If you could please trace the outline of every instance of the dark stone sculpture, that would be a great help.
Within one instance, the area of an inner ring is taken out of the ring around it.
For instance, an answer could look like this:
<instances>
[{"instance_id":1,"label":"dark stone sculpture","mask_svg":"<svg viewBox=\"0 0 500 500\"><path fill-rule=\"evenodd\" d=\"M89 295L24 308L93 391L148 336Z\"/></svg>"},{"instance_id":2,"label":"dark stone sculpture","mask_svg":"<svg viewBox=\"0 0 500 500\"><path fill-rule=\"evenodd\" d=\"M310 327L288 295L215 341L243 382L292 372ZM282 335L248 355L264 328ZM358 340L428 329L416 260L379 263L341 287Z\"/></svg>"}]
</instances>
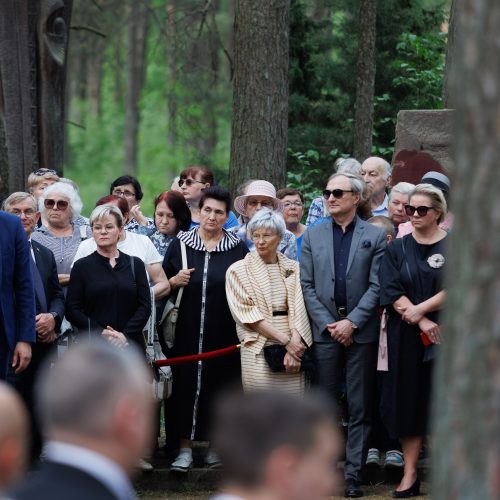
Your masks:
<instances>
[{"instance_id":1,"label":"dark stone sculpture","mask_svg":"<svg viewBox=\"0 0 500 500\"><path fill-rule=\"evenodd\" d=\"M28 174L38 167L47 167L62 170L64 155L64 104L66 65L70 20L73 0L1 0L0 5L0 122L0 174L8 191L25 190Z\"/></svg>"}]
</instances>

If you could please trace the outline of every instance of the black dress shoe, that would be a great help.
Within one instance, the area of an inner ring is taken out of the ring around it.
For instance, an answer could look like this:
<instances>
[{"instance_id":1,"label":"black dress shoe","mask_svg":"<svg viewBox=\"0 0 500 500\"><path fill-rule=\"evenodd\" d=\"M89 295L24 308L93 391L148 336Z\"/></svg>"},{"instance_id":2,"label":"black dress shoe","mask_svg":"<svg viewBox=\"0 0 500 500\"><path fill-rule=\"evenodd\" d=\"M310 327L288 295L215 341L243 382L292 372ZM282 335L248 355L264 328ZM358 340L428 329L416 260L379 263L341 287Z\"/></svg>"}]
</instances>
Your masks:
<instances>
[{"instance_id":1,"label":"black dress shoe","mask_svg":"<svg viewBox=\"0 0 500 500\"><path fill-rule=\"evenodd\" d=\"M343 495L347 498L358 498L363 496L363 491L361 490L359 482L351 479L346 481L345 490L345 495Z\"/></svg>"},{"instance_id":2,"label":"black dress shoe","mask_svg":"<svg viewBox=\"0 0 500 500\"><path fill-rule=\"evenodd\" d=\"M420 494L420 479L419 481L418 477L411 487L405 490L399 491L395 490L392 494L393 498L407 498L417 496L421 495Z\"/></svg>"}]
</instances>

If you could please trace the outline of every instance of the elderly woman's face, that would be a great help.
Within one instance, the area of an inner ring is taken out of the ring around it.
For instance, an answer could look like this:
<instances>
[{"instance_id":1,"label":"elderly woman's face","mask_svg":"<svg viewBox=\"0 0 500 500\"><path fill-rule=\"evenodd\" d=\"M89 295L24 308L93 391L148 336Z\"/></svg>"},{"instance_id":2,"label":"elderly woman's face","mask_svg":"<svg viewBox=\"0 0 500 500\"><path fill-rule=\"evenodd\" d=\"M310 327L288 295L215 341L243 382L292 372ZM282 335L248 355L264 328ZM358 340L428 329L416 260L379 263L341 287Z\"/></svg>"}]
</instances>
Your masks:
<instances>
[{"instance_id":1,"label":"elderly woman's face","mask_svg":"<svg viewBox=\"0 0 500 500\"><path fill-rule=\"evenodd\" d=\"M169 207L165 201L160 201L156 207L155 212L155 224L159 232L169 236L173 236L177 234L177 221L172 210Z\"/></svg>"},{"instance_id":2,"label":"elderly woman's face","mask_svg":"<svg viewBox=\"0 0 500 500\"><path fill-rule=\"evenodd\" d=\"M267 196L257 195L249 195L246 201L246 216L250 221L255 214L255 213L263 208L266 208L272 210L274 209L273 199Z\"/></svg>"},{"instance_id":3,"label":"elderly woman's face","mask_svg":"<svg viewBox=\"0 0 500 500\"><path fill-rule=\"evenodd\" d=\"M107 249L116 247L122 230L118 225L116 217L110 214L94 221L92 227L92 233L95 241L98 248Z\"/></svg>"},{"instance_id":4,"label":"elderly woman's face","mask_svg":"<svg viewBox=\"0 0 500 500\"><path fill-rule=\"evenodd\" d=\"M32 193L36 200L38 200L42 195L45 189L56 182L55 180L51 179L43 179L33 188Z\"/></svg>"},{"instance_id":5,"label":"elderly woman's face","mask_svg":"<svg viewBox=\"0 0 500 500\"><path fill-rule=\"evenodd\" d=\"M301 199L299 195L288 195L284 197L283 196L282 200L284 207L283 214L286 224L289 225L295 226L300 223L304 214L304 206Z\"/></svg>"},{"instance_id":6,"label":"elderly woman's face","mask_svg":"<svg viewBox=\"0 0 500 500\"><path fill-rule=\"evenodd\" d=\"M278 246L281 240L279 234L275 231L269 228L259 228L254 230L252 234L252 240L255 244L256 250L260 257L264 260L268 258L274 257L277 251Z\"/></svg>"},{"instance_id":7,"label":"elderly woman's face","mask_svg":"<svg viewBox=\"0 0 500 500\"><path fill-rule=\"evenodd\" d=\"M228 215L225 203L208 197L205 201L203 206L200 210L200 227L205 231L214 233L222 231L222 229L228 218Z\"/></svg>"},{"instance_id":8,"label":"elderly woman's face","mask_svg":"<svg viewBox=\"0 0 500 500\"><path fill-rule=\"evenodd\" d=\"M67 226L71 223L72 213L69 198L56 192L52 192L44 201L45 217L49 225L62 228Z\"/></svg>"}]
</instances>

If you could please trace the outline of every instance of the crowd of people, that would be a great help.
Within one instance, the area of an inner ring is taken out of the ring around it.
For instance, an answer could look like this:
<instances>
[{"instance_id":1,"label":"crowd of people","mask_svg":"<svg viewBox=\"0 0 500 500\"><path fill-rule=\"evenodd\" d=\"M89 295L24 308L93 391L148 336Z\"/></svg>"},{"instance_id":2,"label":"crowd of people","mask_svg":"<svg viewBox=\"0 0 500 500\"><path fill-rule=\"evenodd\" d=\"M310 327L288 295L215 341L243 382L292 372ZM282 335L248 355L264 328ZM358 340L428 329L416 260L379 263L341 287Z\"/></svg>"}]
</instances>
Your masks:
<instances>
[{"instance_id":1,"label":"crowd of people","mask_svg":"<svg viewBox=\"0 0 500 500\"><path fill-rule=\"evenodd\" d=\"M368 466L400 467L404 474L393 496L398 499L417 495L421 489L416 467L427 437L433 365L442 339L439 315L446 298L443 282L446 237L454 222L447 205L451 182L442 172L428 171L417 186L404 181L391 186L391 165L380 157L369 157L362 164L352 158L336 160L334 173L327 179L322 196L315 197L306 216L304 192L259 179L243 182L233 205L229 191L217 185L210 169L200 164L187 167L168 191L162 191L155 199L151 218L141 212L142 188L136 177L122 176L110 183L109 193L98 200L86 219L77 184L44 167L30 174L26 192L14 192L4 200L0 217L1 288L0 333L0 379L15 387L27 406L32 437L30 455L33 464L64 454L64 432L50 434L53 428L64 428L69 415L62 406L72 399L61 384L59 395L41 394L46 413L36 411L40 377L54 382L55 375L42 373L48 358L73 383L80 367L73 353L82 342L81 357L94 367L94 345L108 345L101 359L117 365L117 373L108 378L98 360L81 390L92 392L102 375L102 394L95 396L94 404L112 388L127 397L140 387L139 374L121 374L120 362L111 352L139 351L145 361L150 330L162 332L160 321L167 303L180 299L174 345L158 339L167 358L203 354L239 344L239 353L172 366L173 382L171 397L164 402L166 453L172 454L171 470L183 474L193 467L193 442L209 441L204 465L217 468L229 458L236 475L246 460L228 447L224 429L231 433L231 423L221 427L215 416L218 397L230 389L250 394L274 390L295 403L315 388L336 405L345 394L346 405L339 405L334 417L346 424L344 477L346 497L362 497L363 469ZM123 470L152 468L144 459L156 444L141 435L134 442L133 463L123 464ZM105 424L96 416L78 417L77 431L84 434ZM124 433L128 430L117 412L107 415ZM338 456L338 441L327 450L332 461ZM267 422L271 433L283 427L283 422ZM22 487L11 498L30 498ZM122 477L112 489L131 487ZM147 412L136 402L135 411L144 419ZM85 457L80 450L72 450L73 459ZM122 388L126 377L135 388ZM313 416L306 404L301 411ZM314 417L323 422L324 412Z\"/></svg>"}]
</instances>

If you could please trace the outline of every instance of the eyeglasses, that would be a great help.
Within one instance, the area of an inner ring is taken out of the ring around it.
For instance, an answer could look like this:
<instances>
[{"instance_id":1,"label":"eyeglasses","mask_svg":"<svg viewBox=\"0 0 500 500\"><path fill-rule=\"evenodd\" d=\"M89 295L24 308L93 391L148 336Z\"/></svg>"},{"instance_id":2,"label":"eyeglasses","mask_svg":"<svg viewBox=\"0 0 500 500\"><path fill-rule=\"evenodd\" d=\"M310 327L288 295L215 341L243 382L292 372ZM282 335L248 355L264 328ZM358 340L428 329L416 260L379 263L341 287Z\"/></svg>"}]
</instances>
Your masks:
<instances>
[{"instance_id":1,"label":"eyeglasses","mask_svg":"<svg viewBox=\"0 0 500 500\"><path fill-rule=\"evenodd\" d=\"M267 242L271 240L275 235L273 234L253 234L252 237L252 241L256 242L262 240L265 242Z\"/></svg>"},{"instance_id":2,"label":"eyeglasses","mask_svg":"<svg viewBox=\"0 0 500 500\"><path fill-rule=\"evenodd\" d=\"M426 216L429 210L434 209L434 207L430 207L424 206L415 207L410 205L405 205L405 211L408 216L412 216L417 212L420 217L422 217Z\"/></svg>"},{"instance_id":3,"label":"eyeglasses","mask_svg":"<svg viewBox=\"0 0 500 500\"><path fill-rule=\"evenodd\" d=\"M119 190L113 190L113 193L111 194L118 196L127 198L131 198L136 196L135 193L127 190L123 191Z\"/></svg>"},{"instance_id":4,"label":"eyeglasses","mask_svg":"<svg viewBox=\"0 0 500 500\"><path fill-rule=\"evenodd\" d=\"M50 209L54 209L54 207L62 211L62 210L66 210L68 208L69 202L64 200L44 199L44 204L45 208Z\"/></svg>"},{"instance_id":5,"label":"eyeglasses","mask_svg":"<svg viewBox=\"0 0 500 500\"><path fill-rule=\"evenodd\" d=\"M343 197L344 193L353 192L353 190L352 190L333 189L335 190L324 190L323 192L323 196L325 200L328 200L332 194L335 199L340 199Z\"/></svg>"},{"instance_id":6,"label":"eyeglasses","mask_svg":"<svg viewBox=\"0 0 500 500\"><path fill-rule=\"evenodd\" d=\"M11 209L10 212L15 215L20 217L20 216L24 214L27 217L32 217L36 214L36 210L32 209L21 210L17 209Z\"/></svg>"},{"instance_id":7,"label":"eyeglasses","mask_svg":"<svg viewBox=\"0 0 500 500\"><path fill-rule=\"evenodd\" d=\"M47 174L58 175L57 171L53 169L45 168L40 168L33 172L34 175L39 176L43 176Z\"/></svg>"},{"instance_id":8,"label":"eyeglasses","mask_svg":"<svg viewBox=\"0 0 500 500\"><path fill-rule=\"evenodd\" d=\"M303 207L303 203L300 201L297 201L293 202L284 202L283 204L284 208L288 208L295 207L299 208Z\"/></svg>"},{"instance_id":9,"label":"eyeglasses","mask_svg":"<svg viewBox=\"0 0 500 500\"><path fill-rule=\"evenodd\" d=\"M274 205L272 201L268 200L258 200L251 198L250 197L246 203L246 206L256 207L259 205L262 207L273 209Z\"/></svg>"},{"instance_id":10,"label":"eyeglasses","mask_svg":"<svg viewBox=\"0 0 500 500\"><path fill-rule=\"evenodd\" d=\"M178 182L179 187L182 187L184 183L189 187L196 183L206 184L205 183L205 182L187 178L188 179L184 179L180 178Z\"/></svg>"}]
</instances>

